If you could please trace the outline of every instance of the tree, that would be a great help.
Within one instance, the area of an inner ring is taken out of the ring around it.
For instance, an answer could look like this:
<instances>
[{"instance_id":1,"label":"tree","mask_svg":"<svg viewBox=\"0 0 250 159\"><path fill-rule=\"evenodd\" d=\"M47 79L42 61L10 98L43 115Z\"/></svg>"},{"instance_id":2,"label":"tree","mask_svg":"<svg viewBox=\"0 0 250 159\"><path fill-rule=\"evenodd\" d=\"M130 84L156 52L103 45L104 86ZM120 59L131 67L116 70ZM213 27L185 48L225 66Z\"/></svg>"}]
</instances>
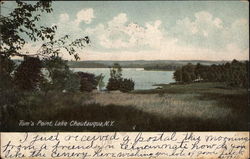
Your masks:
<instances>
[{"instance_id":1,"label":"tree","mask_svg":"<svg viewBox=\"0 0 250 159\"><path fill-rule=\"evenodd\" d=\"M49 39L53 39L56 27L55 26L51 27L42 26L38 26L36 22L40 20L41 14L38 13L46 12L49 13L53 11L51 7L51 1L39 1L32 5L25 2L20 1L16 1L17 7L7 15L0 15L1 32L0 36L1 41L0 50L0 55L5 57L18 56L22 57L27 55L21 52L22 47L24 46L27 41L25 38L29 38L29 40L33 41ZM5 2L1 2L3 6Z\"/></svg>"},{"instance_id":2,"label":"tree","mask_svg":"<svg viewBox=\"0 0 250 159\"><path fill-rule=\"evenodd\" d=\"M174 73L174 79L179 82L191 82L195 80L196 78L195 70L195 66L190 63L186 65L185 65L180 68L177 69Z\"/></svg>"},{"instance_id":3,"label":"tree","mask_svg":"<svg viewBox=\"0 0 250 159\"><path fill-rule=\"evenodd\" d=\"M203 65L202 65L199 63L197 63L195 67L195 75L197 79L200 79L201 78L202 68L203 70Z\"/></svg>"},{"instance_id":4,"label":"tree","mask_svg":"<svg viewBox=\"0 0 250 159\"><path fill-rule=\"evenodd\" d=\"M106 89L110 91L119 90L120 89L121 79L109 78L108 83L106 88L108 88Z\"/></svg>"},{"instance_id":5,"label":"tree","mask_svg":"<svg viewBox=\"0 0 250 159\"><path fill-rule=\"evenodd\" d=\"M189 64L185 65L178 69L174 72L174 79L178 82L192 82L200 78L204 81L211 82L222 82L226 84L231 87L247 87L248 79L248 73L249 61L242 62L235 60L234 60L230 63L228 62L224 64L216 65L215 64L208 66L202 65L198 63L196 66Z\"/></svg>"},{"instance_id":6,"label":"tree","mask_svg":"<svg viewBox=\"0 0 250 159\"><path fill-rule=\"evenodd\" d=\"M47 84L51 85L49 87L50 90L62 91L71 92L75 92L80 90L80 80L79 76L70 70L68 69L64 69L66 70L55 70L52 75L52 77L51 75L52 81Z\"/></svg>"},{"instance_id":7,"label":"tree","mask_svg":"<svg viewBox=\"0 0 250 159\"><path fill-rule=\"evenodd\" d=\"M11 88L13 80L11 74L14 70L15 66L14 62L10 58L14 56L19 56L23 57L26 55L20 52L22 48L26 42L24 37L21 36L21 34L29 38L34 41L39 39L50 38L54 33L54 28L43 27L43 26L39 27L35 24L40 18L41 14L34 14L40 12L45 12L49 13L53 10L50 8L51 2L47 1L39 1L32 5L21 1L16 1L17 7L7 15L0 14L0 23L1 27L0 32L0 57L1 61L0 66L0 71L1 85L3 85L7 88ZM1 1L1 10L6 2Z\"/></svg>"},{"instance_id":8,"label":"tree","mask_svg":"<svg viewBox=\"0 0 250 159\"><path fill-rule=\"evenodd\" d=\"M121 66L117 63L113 64L113 65L110 70L110 76L107 86L107 90L119 90L123 92L128 92L134 90L134 85L135 85L133 80L132 79L128 79L122 78L122 70Z\"/></svg>"},{"instance_id":9,"label":"tree","mask_svg":"<svg viewBox=\"0 0 250 159\"><path fill-rule=\"evenodd\" d=\"M80 78L77 74L70 70L67 64L67 61L62 59L63 58L56 56L54 56L49 59L45 59L44 62L45 71L47 71L48 72L47 79L43 84L43 90L49 91L50 90L64 91L72 92L79 91L80 87Z\"/></svg>"},{"instance_id":10,"label":"tree","mask_svg":"<svg viewBox=\"0 0 250 159\"><path fill-rule=\"evenodd\" d=\"M67 91L68 92L78 92L80 89L80 79L78 75L72 71L70 70L69 70L64 74L66 75L64 79L65 82L63 86L63 90Z\"/></svg>"},{"instance_id":11,"label":"tree","mask_svg":"<svg viewBox=\"0 0 250 159\"><path fill-rule=\"evenodd\" d=\"M77 61L79 56L74 47L79 47L81 48L90 43L90 39L86 36L82 38L77 39L72 42L67 42L68 37L70 36L66 35L58 39L54 39L57 27L57 26L48 27L46 26L38 26L38 22L40 19L43 12L49 13L53 12L51 5L51 1L41 1L34 3L29 3L21 1L16 1L17 7L7 15L0 15L1 32L0 37L1 42L0 49L0 56L9 58L15 56L24 57L28 56L49 58L54 56L58 56L64 50L68 52L69 54L74 56ZM34 42L39 40L44 42L39 50L35 53L30 54L29 52L22 52L23 46L28 42ZM2 5L7 2L2 2L1 1Z\"/></svg>"},{"instance_id":12,"label":"tree","mask_svg":"<svg viewBox=\"0 0 250 159\"><path fill-rule=\"evenodd\" d=\"M110 69L110 77L114 79L120 79L122 76L122 70L121 66L117 63L114 63L112 67Z\"/></svg>"},{"instance_id":13,"label":"tree","mask_svg":"<svg viewBox=\"0 0 250 159\"><path fill-rule=\"evenodd\" d=\"M10 115L14 116L13 111L14 108L19 105L23 92L13 88L17 88L30 91L37 90L41 90L48 91L55 88L60 90L73 91L79 90L80 82L78 76L67 68L61 69L53 69L59 65L53 61L65 51L71 55L78 61L79 56L75 48L82 48L91 42L87 36L71 41L70 42L68 34L55 40L55 37L57 26L40 26L41 12L50 13L53 11L51 1L25 2L18 0L16 2L17 7L10 11L9 15L4 15L2 11L5 2L1 1L0 27L1 25L0 34L0 109L0 113L6 116ZM40 49L33 53L23 51L23 47L28 43L36 42L37 41L42 42ZM52 72L47 80L41 70L44 60L48 61L52 61L47 69L45 68L46 71L50 70ZM19 65L15 71L15 66L12 57L18 57L24 59L20 66ZM7 121L3 121L0 126L2 126ZM13 77L12 72L15 72ZM16 87L11 87L15 84ZM1 108L6 107L6 110ZM58 62L61 62L59 58Z\"/></svg>"},{"instance_id":14,"label":"tree","mask_svg":"<svg viewBox=\"0 0 250 159\"><path fill-rule=\"evenodd\" d=\"M39 58L29 57L25 57L24 61L19 65L14 74L14 80L16 87L22 90L34 90L39 88L39 85L41 81L43 78L41 70L42 66L42 63Z\"/></svg>"},{"instance_id":15,"label":"tree","mask_svg":"<svg viewBox=\"0 0 250 159\"><path fill-rule=\"evenodd\" d=\"M82 72L77 72L77 74L80 78L80 91L84 92L85 91L90 92L94 89L96 89L98 82L94 74Z\"/></svg>"},{"instance_id":16,"label":"tree","mask_svg":"<svg viewBox=\"0 0 250 159\"><path fill-rule=\"evenodd\" d=\"M110 77L107 85L107 89L110 90L118 90L120 89L120 85L122 76L122 70L121 66L117 63L114 63L110 69Z\"/></svg>"},{"instance_id":17,"label":"tree","mask_svg":"<svg viewBox=\"0 0 250 159\"><path fill-rule=\"evenodd\" d=\"M173 78L176 80L174 81L181 82L182 82L182 68L177 68L174 73L173 76Z\"/></svg>"},{"instance_id":18,"label":"tree","mask_svg":"<svg viewBox=\"0 0 250 159\"><path fill-rule=\"evenodd\" d=\"M69 41L69 36L67 35L57 39L55 37L57 26L48 27L46 26L38 26L41 17L41 13L51 13L53 10L51 6L51 1L41 1L33 3L26 2L20 1L16 1L17 7L12 10L8 15L0 15L1 32L0 37L0 56L1 62L5 60L4 64L1 64L1 70L8 70L13 66L11 61L11 57L22 57L26 59L29 57L34 57L38 58L42 61L53 61L48 65L47 71L48 69L50 73L53 72L53 68L56 68L57 74L58 76L60 70L57 68L62 60L58 59L59 55L66 51L71 55L77 60L80 58L75 48L82 48L91 42L87 36L77 39L73 41ZM37 52L23 52L22 49L26 43L34 42L37 41L42 41L43 43L40 48ZM11 71L0 71L0 77L6 81L12 81ZM25 71L22 65L16 73L15 81L24 82L23 77L21 79L21 75L20 71ZM72 74L66 68L61 71L66 71L66 73ZM1 2L1 6L2 5L7 2ZM47 84L46 80L42 83ZM56 58L57 60L60 63L56 63ZM34 77L26 77L31 79ZM40 65L40 61L37 65ZM31 88L32 86L26 86ZM52 74L49 75L52 77ZM24 88L23 86L20 87Z\"/></svg>"},{"instance_id":19,"label":"tree","mask_svg":"<svg viewBox=\"0 0 250 159\"><path fill-rule=\"evenodd\" d=\"M134 90L134 86L135 84L133 80L132 79L128 79L124 78L121 80L120 89L118 89L122 92L130 92L130 91Z\"/></svg>"},{"instance_id":20,"label":"tree","mask_svg":"<svg viewBox=\"0 0 250 159\"><path fill-rule=\"evenodd\" d=\"M53 56L53 57L48 58L50 59L46 59L42 60L44 61L44 66L48 72L49 73L48 77L52 77L54 72L57 71L70 69L69 68L67 64L67 61L62 59L62 58L57 56Z\"/></svg>"},{"instance_id":21,"label":"tree","mask_svg":"<svg viewBox=\"0 0 250 159\"><path fill-rule=\"evenodd\" d=\"M229 68L228 71L228 75L231 77L226 80L228 85L232 86L241 87L247 87L248 71L247 73L248 66L248 62L240 62L234 59L231 63Z\"/></svg>"},{"instance_id":22,"label":"tree","mask_svg":"<svg viewBox=\"0 0 250 159\"><path fill-rule=\"evenodd\" d=\"M186 82L191 82L195 80L196 79L195 72L195 66L193 64L189 63L188 64L182 67L183 77L183 81Z\"/></svg>"},{"instance_id":23,"label":"tree","mask_svg":"<svg viewBox=\"0 0 250 159\"><path fill-rule=\"evenodd\" d=\"M0 82L1 80L0 85L0 92L7 89L12 88L13 88L13 82L12 82L13 80L11 74L14 70L16 66L14 62L9 58L8 57L0 56Z\"/></svg>"}]
</instances>

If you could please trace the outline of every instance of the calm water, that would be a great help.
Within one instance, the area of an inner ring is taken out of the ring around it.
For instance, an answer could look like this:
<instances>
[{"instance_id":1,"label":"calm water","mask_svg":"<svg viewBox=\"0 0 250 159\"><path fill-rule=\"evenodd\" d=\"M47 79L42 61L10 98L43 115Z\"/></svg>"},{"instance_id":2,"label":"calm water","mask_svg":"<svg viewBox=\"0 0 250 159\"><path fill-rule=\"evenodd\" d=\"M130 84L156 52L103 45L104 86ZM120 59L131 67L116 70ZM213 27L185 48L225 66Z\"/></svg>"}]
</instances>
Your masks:
<instances>
[{"instance_id":1,"label":"calm water","mask_svg":"<svg viewBox=\"0 0 250 159\"><path fill-rule=\"evenodd\" d=\"M155 88L157 87L152 85L156 84L160 84L165 83L165 84L169 83L174 82L173 76L173 72L175 71L146 71L142 68L123 68L122 71L122 77L127 78L131 78L135 83L135 88L136 90L143 89L150 89ZM72 70L76 72L79 71L85 72L92 73L96 75L100 75L101 73L105 76L104 80L105 84L106 85L110 76L110 73L109 68L71 68Z\"/></svg>"}]
</instances>

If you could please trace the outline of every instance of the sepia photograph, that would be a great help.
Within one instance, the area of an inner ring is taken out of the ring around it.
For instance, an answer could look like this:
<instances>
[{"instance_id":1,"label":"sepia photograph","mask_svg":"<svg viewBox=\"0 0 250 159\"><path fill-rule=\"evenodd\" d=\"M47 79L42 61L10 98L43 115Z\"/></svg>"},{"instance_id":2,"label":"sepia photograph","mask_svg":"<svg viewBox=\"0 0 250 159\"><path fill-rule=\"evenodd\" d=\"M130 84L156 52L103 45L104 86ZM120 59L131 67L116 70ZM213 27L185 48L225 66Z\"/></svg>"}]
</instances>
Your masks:
<instances>
[{"instance_id":1,"label":"sepia photograph","mask_svg":"<svg viewBox=\"0 0 250 159\"><path fill-rule=\"evenodd\" d=\"M18 1L1 1L0 26L0 132L142 132L161 132L210 131L249 131L249 104L248 100L249 82L249 2L245 1Z\"/></svg>"}]
</instances>

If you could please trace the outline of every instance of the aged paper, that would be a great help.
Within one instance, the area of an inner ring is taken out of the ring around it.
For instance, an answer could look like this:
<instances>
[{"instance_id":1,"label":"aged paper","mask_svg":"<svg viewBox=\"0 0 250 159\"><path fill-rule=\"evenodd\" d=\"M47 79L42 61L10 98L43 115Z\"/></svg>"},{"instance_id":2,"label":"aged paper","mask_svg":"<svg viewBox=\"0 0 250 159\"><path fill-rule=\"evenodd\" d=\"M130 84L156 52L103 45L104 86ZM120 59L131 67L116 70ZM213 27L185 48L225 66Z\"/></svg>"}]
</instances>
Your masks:
<instances>
[{"instance_id":1,"label":"aged paper","mask_svg":"<svg viewBox=\"0 0 250 159\"><path fill-rule=\"evenodd\" d=\"M74 158L91 159L124 158L134 158L138 159L155 158L163 159L167 158L228 159L249 159L249 13L249 2L241 0L237 1L95 1L8 1L2 0L0 4L0 105L1 159L20 158L20 159L47 158L63 159Z\"/></svg>"},{"instance_id":2,"label":"aged paper","mask_svg":"<svg viewBox=\"0 0 250 159\"><path fill-rule=\"evenodd\" d=\"M97 133L62 133L1 133L1 156L3 159L16 158L45 158L43 159L52 158L64 159L69 158L82 158L87 159L98 158L102 159L113 158L156 158L160 159L173 158L208 158L215 159L219 158L232 159L245 159L249 158L249 132L164 132L135 132L127 133L129 132Z\"/></svg>"}]
</instances>

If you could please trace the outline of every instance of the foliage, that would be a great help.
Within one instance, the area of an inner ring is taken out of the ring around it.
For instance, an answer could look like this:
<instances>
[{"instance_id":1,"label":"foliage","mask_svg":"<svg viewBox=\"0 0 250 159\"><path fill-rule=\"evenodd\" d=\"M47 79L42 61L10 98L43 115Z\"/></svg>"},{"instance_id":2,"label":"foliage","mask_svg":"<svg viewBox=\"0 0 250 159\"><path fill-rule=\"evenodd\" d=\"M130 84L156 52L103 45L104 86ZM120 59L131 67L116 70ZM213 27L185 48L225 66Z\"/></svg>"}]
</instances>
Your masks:
<instances>
[{"instance_id":1,"label":"foliage","mask_svg":"<svg viewBox=\"0 0 250 159\"><path fill-rule=\"evenodd\" d=\"M0 82L1 80L0 85L0 90L7 90L5 89L12 88L13 86L13 82L12 84L13 79L11 75L11 74L14 70L15 68L15 64L10 58L6 57L0 55Z\"/></svg>"},{"instance_id":2,"label":"foliage","mask_svg":"<svg viewBox=\"0 0 250 159\"><path fill-rule=\"evenodd\" d=\"M67 35L58 39L54 39L57 27L57 26L48 27L46 26L39 26L38 23L41 17L41 13L44 12L51 13L53 10L51 6L51 1L39 1L35 3L29 3L21 1L17 1L17 7L11 12L5 16L1 15L0 19L1 29L1 38L0 52L1 56L11 57L12 56L18 56L22 57L27 56L40 56L45 57L58 56L63 50L67 51L71 56L72 54L77 61L79 58L77 51L76 53L75 47L81 48L90 42L89 38L86 36L82 38L76 39L72 42L65 42L70 37ZM45 42L38 51L37 53L32 55L27 52L25 53L22 52L22 49L27 42L28 41L38 41L41 40Z\"/></svg>"},{"instance_id":3,"label":"foliage","mask_svg":"<svg viewBox=\"0 0 250 159\"><path fill-rule=\"evenodd\" d=\"M38 26L37 23L40 20L41 14L38 13L46 12L49 13L53 11L51 7L51 2L49 1L41 1L34 3L36 4L31 4L21 1L16 1L17 5L17 6L13 11L9 13L10 14L5 16L1 15L0 18L1 29L0 40L1 38L0 52L1 56L7 56L5 57L16 56L24 56L26 55L21 52L22 47L24 46L26 42L25 37L27 37L31 40L33 41L49 39L53 39L56 27L54 26L50 28L51 27L42 26Z\"/></svg>"},{"instance_id":4,"label":"foliage","mask_svg":"<svg viewBox=\"0 0 250 159\"><path fill-rule=\"evenodd\" d=\"M48 70L49 74L53 74L53 71L58 70L62 70L69 69L68 64L67 66L67 61L62 59L61 57L55 56L56 57L52 57L48 59L44 59L44 67Z\"/></svg>"},{"instance_id":5,"label":"foliage","mask_svg":"<svg viewBox=\"0 0 250 159\"><path fill-rule=\"evenodd\" d=\"M22 90L34 90L39 88L39 85L41 81L43 78L41 70L42 66L42 60L41 62L39 58L28 57L25 57L24 61L19 65L14 74L14 82L17 87L18 88Z\"/></svg>"},{"instance_id":6,"label":"foliage","mask_svg":"<svg viewBox=\"0 0 250 159\"><path fill-rule=\"evenodd\" d=\"M144 70L156 70L169 71L173 71L177 69L178 69L179 65L178 64L174 64L170 63L172 64L149 64L145 66L144 65Z\"/></svg>"},{"instance_id":7,"label":"foliage","mask_svg":"<svg viewBox=\"0 0 250 159\"><path fill-rule=\"evenodd\" d=\"M117 63L114 63L112 67L110 69L110 78L116 79L120 79L122 76L122 70L121 66Z\"/></svg>"},{"instance_id":8,"label":"foliage","mask_svg":"<svg viewBox=\"0 0 250 159\"><path fill-rule=\"evenodd\" d=\"M195 80L196 78L194 70L195 70L195 66L190 63L186 64L188 65L181 66L183 67L177 69L174 73L174 78L176 81L187 82L191 82Z\"/></svg>"},{"instance_id":9,"label":"foliage","mask_svg":"<svg viewBox=\"0 0 250 159\"><path fill-rule=\"evenodd\" d=\"M49 59L44 60L44 64L45 68L48 72L48 77L47 81L44 81L43 86L43 90L55 90L62 91L64 90L70 92L78 91L80 87L80 79L77 74L73 73L69 68L66 61L61 58L57 56L56 56Z\"/></svg>"},{"instance_id":10,"label":"foliage","mask_svg":"<svg viewBox=\"0 0 250 159\"><path fill-rule=\"evenodd\" d=\"M27 92L18 103L16 107L8 109L10 116L6 116L6 112L3 116L0 115L1 121L0 130L5 131L94 131L183 131L248 131L248 125L248 92L244 89L233 89L223 88L224 84L220 82L212 83L207 83L192 83L184 85L174 84L176 85L167 85L162 89L154 89L154 94L148 90L140 90L140 94L106 93L99 94L97 98L94 94L77 92L75 93L49 92L46 96L42 93L38 92ZM69 126L43 127L35 125L34 127L20 127L19 124L20 119L27 121L32 121L37 122L38 120L49 121L62 121L71 122L72 120L79 121L116 121L112 127L97 127ZM0 106L2 100L15 98L10 93L9 97L5 96L0 96ZM163 95L159 96L160 91L165 91ZM23 96L20 93L17 97Z\"/></svg>"},{"instance_id":11,"label":"foliage","mask_svg":"<svg viewBox=\"0 0 250 159\"><path fill-rule=\"evenodd\" d=\"M133 90L134 90L134 81L131 79L122 78L118 79L110 78L107 86L107 89L112 91L113 90L120 90L122 92L129 92Z\"/></svg>"},{"instance_id":12,"label":"foliage","mask_svg":"<svg viewBox=\"0 0 250 159\"><path fill-rule=\"evenodd\" d=\"M121 79L109 78L107 86L106 85L107 90L112 91L116 90L120 90Z\"/></svg>"},{"instance_id":13,"label":"foliage","mask_svg":"<svg viewBox=\"0 0 250 159\"><path fill-rule=\"evenodd\" d=\"M10 74L15 68L15 63L9 58L4 56L0 56L0 74Z\"/></svg>"},{"instance_id":14,"label":"foliage","mask_svg":"<svg viewBox=\"0 0 250 159\"><path fill-rule=\"evenodd\" d=\"M80 84L80 80L78 76L70 70L63 70L61 71L57 70L53 72L52 79L52 89L54 90L61 91L74 92L79 90Z\"/></svg>"},{"instance_id":15,"label":"foliage","mask_svg":"<svg viewBox=\"0 0 250 159\"><path fill-rule=\"evenodd\" d=\"M106 88L108 89L106 90L120 90L120 87L122 79L122 70L121 66L117 63L114 63L110 69L110 77Z\"/></svg>"},{"instance_id":16,"label":"foliage","mask_svg":"<svg viewBox=\"0 0 250 159\"><path fill-rule=\"evenodd\" d=\"M122 70L121 66L117 63L115 63L110 70L110 76L107 86L107 90L111 90L109 91L115 90L119 90L123 92L128 92L134 90L134 81L131 79L122 78Z\"/></svg>"},{"instance_id":17,"label":"foliage","mask_svg":"<svg viewBox=\"0 0 250 159\"><path fill-rule=\"evenodd\" d=\"M26 90L41 90L46 92L55 89L60 90L75 91L80 84L78 76L68 69L67 62L62 60L59 56L62 53L66 51L77 60L80 59L76 49L85 47L85 45L90 43L88 36L70 41L68 34L56 40L55 37L57 26L50 26L52 27L42 26L40 22L42 12L49 13L53 12L51 1L26 2L20 1L16 1L17 7L13 8L8 15L0 15L1 32L0 36L1 43L0 47L1 67L0 71L1 83L11 89L12 77L11 73L15 69L11 57L21 57L25 59L20 66L15 70L14 79L15 84L19 89ZM22 51L24 44L37 41L43 41L40 49L32 53ZM44 70L50 74L46 75L41 73L42 62L37 58L39 57L44 63ZM3 6L5 2L1 2Z\"/></svg>"},{"instance_id":18,"label":"foliage","mask_svg":"<svg viewBox=\"0 0 250 159\"><path fill-rule=\"evenodd\" d=\"M181 68L179 68L173 73L173 77L177 82L181 82L182 80L182 72Z\"/></svg>"},{"instance_id":19,"label":"foliage","mask_svg":"<svg viewBox=\"0 0 250 159\"><path fill-rule=\"evenodd\" d=\"M134 90L134 85L135 85L133 80L131 79L129 79L123 78L121 82L120 89L121 92L129 92L133 90Z\"/></svg>"},{"instance_id":20,"label":"foliage","mask_svg":"<svg viewBox=\"0 0 250 159\"><path fill-rule=\"evenodd\" d=\"M69 37L69 35L66 35L58 39L52 39L48 42L44 43L37 52L36 56L37 55L41 56L45 58L52 58L57 57L65 51L69 53L69 55L73 55L75 59L75 60L79 60L80 58L77 52L76 48L80 48L81 49L85 47L85 45L90 43L88 36L86 36L83 38L75 39L74 41L70 42L68 41Z\"/></svg>"},{"instance_id":21,"label":"foliage","mask_svg":"<svg viewBox=\"0 0 250 159\"><path fill-rule=\"evenodd\" d=\"M94 74L82 72L77 72L77 74L80 78L80 91L84 92L85 91L90 92L94 89L96 89L98 82Z\"/></svg>"},{"instance_id":22,"label":"foliage","mask_svg":"<svg viewBox=\"0 0 250 159\"><path fill-rule=\"evenodd\" d=\"M65 84L64 86L64 90L68 92L75 92L79 91L81 85L80 84L80 79L78 75L71 71L68 71L66 74Z\"/></svg>"},{"instance_id":23,"label":"foliage","mask_svg":"<svg viewBox=\"0 0 250 159\"><path fill-rule=\"evenodd\" d=\"M196 81L218 82L225 82L228 86L239 87L247 87L248 75L248 69L249 63L248 61L244 62L240 62L236 60L234 60L230 63L228 63L217 65L214 64L210 66L198 64L194 65L190 64L185 65L178 69L174 72L174 79L178 82L188 82L188 83Z\"/></svg>"}]
</instances>

